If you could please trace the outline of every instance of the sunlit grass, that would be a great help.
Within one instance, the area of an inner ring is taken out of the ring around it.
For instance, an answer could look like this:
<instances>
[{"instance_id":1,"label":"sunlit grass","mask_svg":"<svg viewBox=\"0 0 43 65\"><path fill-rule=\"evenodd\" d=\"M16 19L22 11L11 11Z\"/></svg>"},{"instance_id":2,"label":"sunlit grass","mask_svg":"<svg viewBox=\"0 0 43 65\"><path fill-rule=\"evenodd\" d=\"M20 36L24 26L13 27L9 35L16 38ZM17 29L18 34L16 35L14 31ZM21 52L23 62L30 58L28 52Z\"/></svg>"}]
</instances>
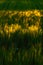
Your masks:
<instances>
[{"instance_id":1,"label":"sunlit grass","mask_svg":"<svg viewBox=\"0 0 43 65\"><path fill-rule=\"evenodd\" d=\"M33 25L29 27L29 29L31 32L38 31L38 27L37 26L33 26Z\"/></svg>"},{"instance_id":2,"label":"sunlit grass","mask_svg":"<svg viewBox=\"0 0 43 65\"><path fill-rule=\"evenodd\" d=\"M40 11L39 10L35 10L34 13L35 15L40 17L41 15Z\"/></svg>"}]
</instances>

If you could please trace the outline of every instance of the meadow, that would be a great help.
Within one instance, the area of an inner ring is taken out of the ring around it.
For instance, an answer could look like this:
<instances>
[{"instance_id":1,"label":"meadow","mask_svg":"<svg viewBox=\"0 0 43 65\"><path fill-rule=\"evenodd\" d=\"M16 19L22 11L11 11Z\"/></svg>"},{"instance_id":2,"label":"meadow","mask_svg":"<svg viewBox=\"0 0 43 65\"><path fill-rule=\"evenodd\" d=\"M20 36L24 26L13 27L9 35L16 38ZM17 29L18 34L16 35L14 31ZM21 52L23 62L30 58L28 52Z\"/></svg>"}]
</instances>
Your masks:
<instances>
[{"instance_id":1,"label":"meadow","mask_svg":"<svg viewBox=\"0 0 43 65\"><path fill-rule=\"evenodd\" d=\"M43 65L43 10L38 10L34 9L36 10L27 10L23 11L13 10L0 10L0 65L33 65L31 64L38 65Z\"/></svg>"}]
</instances>

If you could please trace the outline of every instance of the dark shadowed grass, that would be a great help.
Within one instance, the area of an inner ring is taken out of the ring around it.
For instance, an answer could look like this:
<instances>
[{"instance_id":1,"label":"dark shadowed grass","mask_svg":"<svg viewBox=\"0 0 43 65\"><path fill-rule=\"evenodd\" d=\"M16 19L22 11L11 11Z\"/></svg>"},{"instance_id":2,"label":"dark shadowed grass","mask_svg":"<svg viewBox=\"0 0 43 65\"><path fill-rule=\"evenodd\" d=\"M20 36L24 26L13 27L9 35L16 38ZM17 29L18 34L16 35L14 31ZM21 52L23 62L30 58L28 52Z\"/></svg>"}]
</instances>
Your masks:
<instances>
[{"instance_id":1,"label":"dark shadowed grass","mask_svg":"<svg viewBox=\"0 0 43 65\"><path fill-rule=\"evenodd\" d=\"M41 0L40 1L38 0L39 1L33 0L27 0L29 1L25 0L20 0L22 1L18 0L15 0L17 1L13 0L14 1L9 0L10 1L6 0L8 1L3 1L1 2L0 0L0 10L28 10L39 9L39 10L43 9L43 1Z\"/></svg>"}]
</instances>

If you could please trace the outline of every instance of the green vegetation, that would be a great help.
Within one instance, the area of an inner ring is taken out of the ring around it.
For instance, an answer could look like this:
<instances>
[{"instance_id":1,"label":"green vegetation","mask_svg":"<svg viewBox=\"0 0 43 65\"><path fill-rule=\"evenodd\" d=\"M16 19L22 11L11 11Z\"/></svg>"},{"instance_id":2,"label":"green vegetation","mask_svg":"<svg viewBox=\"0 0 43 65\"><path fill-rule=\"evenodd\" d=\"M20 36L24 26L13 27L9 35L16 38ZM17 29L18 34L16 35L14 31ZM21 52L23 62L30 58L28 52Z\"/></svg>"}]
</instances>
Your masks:
<instances>
[{"instance_id":1,"label":"green vegetation","mask_svg":"<svg viewBox=\"0 0 43 65\"><path fill-rule=\"evenodd\" d=\"M0 0L0 65L34 65L32 64L37 65L43 65L43 0Z\"/></svg>"},{"instance_id":2,"label":"green vegetation","mask_svg":"<svg viewBox=\"0 0 43 65\"><path fill-rule=\"evenodd\" d=\"M1 2L0 0L0 10L30 10L37 9L42 10L43 8L43 0L38 1L40 0L6 0L3 2L4 1Z\"/></svg>"},{"instance_id":3,"label":"green vegetation","mask_svg":"<svg viewBox=\"0 0 43 65\"><path fill-rule=\"evenodd\" d=\"M33 65L31 64L38 65L43 65L43 16L42 15L43 11L38 11L40 10L36 11L38 10L33 11L35 10L31 11L6 11L2 10L4 11L0 11L0 65Z\"/></svg>"}]
</instances>

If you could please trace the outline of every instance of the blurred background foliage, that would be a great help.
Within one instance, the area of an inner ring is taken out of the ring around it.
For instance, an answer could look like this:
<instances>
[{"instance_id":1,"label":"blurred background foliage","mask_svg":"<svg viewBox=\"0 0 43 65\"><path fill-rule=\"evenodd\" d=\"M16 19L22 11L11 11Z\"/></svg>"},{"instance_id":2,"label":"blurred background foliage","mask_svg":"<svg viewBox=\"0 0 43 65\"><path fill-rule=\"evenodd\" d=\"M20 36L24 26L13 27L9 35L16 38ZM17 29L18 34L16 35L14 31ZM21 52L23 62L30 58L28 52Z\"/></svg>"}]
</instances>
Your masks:
<instances>
[{"instance_id":1,"label":"blurred background foliage","mask_svg":"<svg viewBox=\"0 0 43 65\"><path fill-rule=\"evenodd\" d=\"M7 10L9 11L2 10L4 11L0 11L0 65L15 65L13 64L18 65L33 65L31 64L38 65L43 65L43 13L42 15L43 11L41 10L34 10L30 11L32 10L26 11L13 11Z\"/></svg>"},{"instance_id":2,"label":"blurred background foliage","mask_svg":"<svg viewBox=\"0 0 43 65\"><path fill-rule=\"evenodd\" d=\"M4 10L2 9L6 10L10 9L8 10L28 10L31 9L29 10L35 9L39 9L39 10L43 9L43 0L37 0L39 1L35 0L0 0L0 10Z\"/></svg>"}]
</instances>

